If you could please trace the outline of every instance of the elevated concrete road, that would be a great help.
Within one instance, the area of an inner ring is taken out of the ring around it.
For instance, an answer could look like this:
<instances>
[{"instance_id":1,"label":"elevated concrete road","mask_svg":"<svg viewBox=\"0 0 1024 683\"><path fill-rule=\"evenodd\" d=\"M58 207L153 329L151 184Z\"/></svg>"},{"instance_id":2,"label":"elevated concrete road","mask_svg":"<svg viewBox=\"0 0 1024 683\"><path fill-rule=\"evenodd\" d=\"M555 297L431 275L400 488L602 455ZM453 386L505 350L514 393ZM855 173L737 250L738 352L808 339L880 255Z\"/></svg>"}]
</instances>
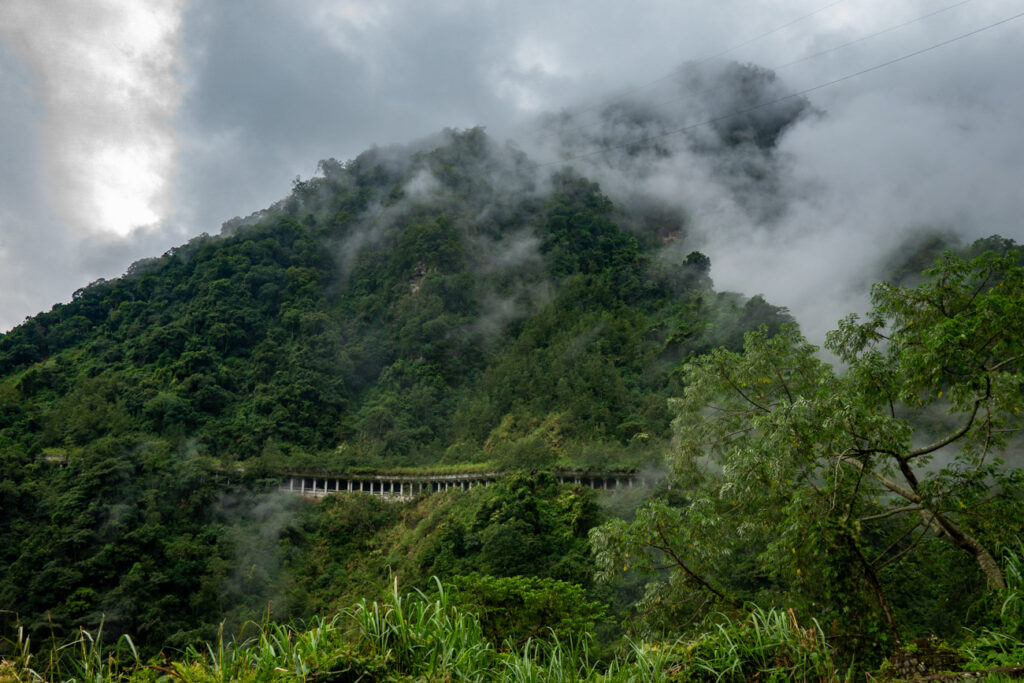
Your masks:
<instances>
[{"instance_id":1,"label":"elevated concrete road","mask_svg":"<svg viewBox=\"0 0 1024 683\"><path fill-rule=\"evenodd\" d=\"M327 476L291 475L283 481L280 490L311 498L321 498L327 495L362 492L380 496L386 500L399 501L411 500L419 495L454 489L468 490L476 486L487 485L496 481L506 475L499 472L441 475L390 475L384 474L362 475L358 474ZM624 487L649 486L656 479L642 477L635 474L603 474L562 472L553 474L559 481L588 487L597 490L610 490Z\"/></svg>"}]
</instances>

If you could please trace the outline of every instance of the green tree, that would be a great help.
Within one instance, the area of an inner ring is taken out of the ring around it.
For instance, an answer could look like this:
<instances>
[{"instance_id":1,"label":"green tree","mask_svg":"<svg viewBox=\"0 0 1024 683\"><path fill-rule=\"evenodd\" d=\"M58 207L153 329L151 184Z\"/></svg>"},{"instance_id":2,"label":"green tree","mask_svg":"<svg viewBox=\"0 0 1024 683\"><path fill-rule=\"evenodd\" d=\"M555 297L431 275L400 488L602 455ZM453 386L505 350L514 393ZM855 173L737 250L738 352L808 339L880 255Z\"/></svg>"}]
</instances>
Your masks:
<instances>
[{"instance_id":1,"label":"green tree","mask_svg":"<svg viewBox=\"0 0 1024 683\"><path fill-rule=\"evenodd\" d=\"M827 347L847 365L839 375L792 326L772 336L765 330L747 334L743 354L719 349L683 367L684 395L673 401L675 442L670 458L674 482L686 491L686 499L675 506L658 504L640 512L630 526L621 521L594 533L599 565L608 575L632 564L650 568L666 563L674 568L668 582L736 604L739 598L757 599L759 592L843 614L855 613L858 598L874 600L895 633L894 614L886 598L883 571L902 561L931 533L969 555L990 589L1004 589L1005 581L992 549L1000 540L998 510L1019 510L1020 470L1008 467L997 457L1020 429L1024 374L1024 269L1009 255L989 253L967 261L947 252L927 274L930 279L913 289L881 284L872 288L873 309L863 320L851 314L827 339Z\"/></svg>"},{"instance_id":2,"label":"green tree","mask_svg":"<svg viewBox=\"0 0 1024 683\"><path fill-rule=\"evenodd\" d=\"M454 600L456 604L475 614L480 621L484 634L491 642L499 646L505 643L520 645L529 639L566 638L593 631L595 623L606 617L604 607L598 602L589 599L582 586L546 577L518 576L498 577L474 573L469 575L451 577L451 581L455 589Z\"/></svg>"}]
</instances>

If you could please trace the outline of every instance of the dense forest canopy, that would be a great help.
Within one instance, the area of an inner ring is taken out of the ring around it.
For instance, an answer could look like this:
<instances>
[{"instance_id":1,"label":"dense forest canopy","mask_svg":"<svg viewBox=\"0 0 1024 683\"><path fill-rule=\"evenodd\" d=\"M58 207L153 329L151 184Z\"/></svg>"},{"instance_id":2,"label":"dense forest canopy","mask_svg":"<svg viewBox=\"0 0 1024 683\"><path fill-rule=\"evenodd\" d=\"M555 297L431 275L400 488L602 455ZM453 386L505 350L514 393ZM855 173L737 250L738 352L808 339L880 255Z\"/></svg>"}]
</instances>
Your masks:
<instances>
[{"instance_id":1,"label":"dense forest canopy","mask_svg":"<svg viewBox=\"0 0 1024 683\"><path fill-rule=\"evenodd\" d=\"M222 237L201 237L158 258L135 264L121 280L97 282L76 292L72 300L17 327L0 340L0 368L10 379L11 436L30 450L78 448L107 433L141 432L176 442L189 438L201 452L223 461L258 459L277 453L338 464L382 466L492 459L548 424L550 458L571 459L583 441L625 445L638 433L664 438L671 363L722 343L738 346L744 329L787 322L786 312L763 301L711 291L707 260L695 254L668 264L652 248L650 237L620 228L614 206L595 184L569 171L555 174L544 191L532 188L534 170L520 153L495 146L480 130L445 134L429 152L370 151L347 164L322 162L323 177L297 182L291 197L245 224L229 222Z\"/></svg>"},{"instance_id":2,"label":"dense forest canopy","mask_svg":"<svg viewBox=\"0 0 1024 683\"><path fill-rule=\"evenodd\" d=\"M891 266L891 284L877 285L869 317L844 319L826 346L844 365L836 371L803 339L787 310L755 296L715 291L710 259L690 246L686 215L651 198L614 199L576 170L543 171L523 153L475 129L446 132L408 148L372 149L350 161L324 160L316 178L297 180L286 200L133 267L120 279L95 282L0 338L0 627L22 624L35 640L67 637L79 626L130 634L145 654L217 637L217 624L328 615L365 596L378 597L391 578L428 591L437 575L493 646L584 630L610 654L622 634L664 642L697 634L716 618L738 621L776 606L804 624L817 617L831 658L872 666L909 636L959 637L966 623L992 626L1000 597L1024 590L1002 559L1019 542L1022 266L1013 241L995 237L941 256L932 270L922 270L949 243L929 237ZM494 486L427 496L399 505L355 493L311 504L274 490L282 474L485 467L508 473ZM798 99L783 117L738 121L692 143L703 153L743 148L763 161L744 182L771 182L772 145L807 104ZM603 496L556 480L550 470L664 471L654 489ZM1004 633L1020 638L1019 605L1002 611ZM606 112L651 126L640 112ZM610 153L658 156L656 148Z\"/></svg>"},{"instance_id":3,"label":"dense forest canopy","mask_svg":"<svg viewBox=\"0 0 1024 683\"><path fill-rule=\"evenodd\" d=\"M680 389L675 374L679 361L722 344L738 349L744 330L791 322L785 311L762 300L712 290L708 259L696 252L668 262L650 233L622 228L624 215L596 184L568 170L544 179L522 153L493 143L481 130L451 131L413 149L372 150L345 164L327 159L318 178L296 182L290 197L250 219L230 221L218 237L202 236L157 258L139 262L118 280L96 282L0 338L0 456L3 460L3 605L63 630L100 621L154 643L219 621L222 610L237 609L234 562L261 505L253 492L223 493L243 475L249 488L282 473L489 463L492 468L626 470L656 463L670 429L666 398ZM296 551L283 551L264 581L241 582L255 611L286 564L309 552L305 531ZM511 569L589 583L587 571L546 569L531 550ZM455 546L422 567L452 574L472 570ZM504 542L562 531L530 532L521 516L507 530L497 518L487 523ZM297 588L299 597L278 602L282 614L305 613L304 600L324 600ZM582 540L600 516L587 514L572 533Z\"/></svg>"}]
</instances>

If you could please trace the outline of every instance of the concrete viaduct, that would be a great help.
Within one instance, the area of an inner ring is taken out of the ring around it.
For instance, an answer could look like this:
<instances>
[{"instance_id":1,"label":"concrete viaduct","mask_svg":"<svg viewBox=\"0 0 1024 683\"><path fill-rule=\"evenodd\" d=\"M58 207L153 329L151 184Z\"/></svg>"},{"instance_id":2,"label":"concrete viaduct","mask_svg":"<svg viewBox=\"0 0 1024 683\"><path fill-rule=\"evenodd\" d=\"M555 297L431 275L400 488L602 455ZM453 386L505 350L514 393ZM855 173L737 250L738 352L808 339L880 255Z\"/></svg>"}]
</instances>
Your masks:
<instances>
[{"instance_id":1,"label":"concrete viaduct","mask_svg":"<svg viewBox=\"0 0 1024 683\"><path fill-rule=\"evenodd\" d=\"M419 495L458 489L465 490L492 483L506 475L499 472L444 475L413 475L361 474L327 476L293 475L286 477L279 490L318 500L327 495L361 492L379 496L386 500L398 502L411 500ZM598 490L609 490L651 485L656 480L630 473L622 474L563 473L552 473L560 482L579 485Z\"/></svg>"}]
</instances>

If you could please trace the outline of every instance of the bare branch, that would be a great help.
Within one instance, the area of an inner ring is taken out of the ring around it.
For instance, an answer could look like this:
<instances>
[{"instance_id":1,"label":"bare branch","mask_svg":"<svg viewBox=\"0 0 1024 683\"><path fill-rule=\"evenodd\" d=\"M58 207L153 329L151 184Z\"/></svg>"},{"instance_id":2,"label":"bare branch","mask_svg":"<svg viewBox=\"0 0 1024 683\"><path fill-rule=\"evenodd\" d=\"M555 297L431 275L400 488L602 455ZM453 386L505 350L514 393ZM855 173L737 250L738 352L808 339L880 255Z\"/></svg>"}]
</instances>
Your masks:
<instances>
[{"instance_id":1,"label":"bare branch","mask_svg":"<svg viewBox=\"0 0 1024 683\"><path fill-rule=\"evenodd\" d=\"M790 404L794 403L793 397L781 373L777 367L775 367L775 373L779 380Z\"/></svg>"},{"instance_id":2,"label":"bare branch","mask_svg":"<svg viewBox=\"0 0 1024 683\"><path fill-rule=\"evenodd\" d=\"M926 524L918 536L909 546L892 557L876 569L876 571L880 571L902 558L919 544L929 529L929 525Z\"/></svg>"},{"instance_id":3,"label":"bare branch","mask_svg":"<svg viewBox=\"0 0 1024 683\"><path fill-rule=\"evenodd\" d=\"M994 372L998 370L1005 365L1018 360L1022 356L1013 356L1002 361L991 367L983 368L988 372Z\"/></svg>"},{"instance_id":4,"label":"bare branch","mask_svg":"<svg viewBox=\"0 0 1024 683\"><path fill-rule=\"evenodd\" d=\"M934 452L956 441L966 434L972 427L979 410L982 403L988 396L975 399L973 409L967 421L962 428L931 444L910 452L902 459L907 460Z\"/></svg>"},{"instance_id":5,"label":"bare branch","mask_svg":"<svg viewBox=\"0 0 1024 683\"><path fill-rule=\"evenodd\" d=\"M662 526L659 521L655 526L659 536L664 544L664 546L651 545L666 553L685 574L722 600L736 606L741 605L736 599L726 595L690 569L684 561L677 554L666 537Z\"/></svg>"},{"instance_id":6,"label":"bare branch","mask_svg":"<svg viewBox=\"0 0 1024 683\"><path fill-rule=\"evenodd\" d=\"M897 537L881 552L880 552L872 563L872 566L884 557L904 540L909 535L921 525L920 520L909 526L909 527Z\"/></svg>"},{"instance_id":7,"label":"bare branch","mask_svg":"<svg viewBox=\"0 0 1024 683\"><path fill-rule=\"evenodd\" d=\"M724 379L728 382L739 395L749 403L763 412L770 413L770 409L760 404L749 397L742 390L728 375L724 375Z\"/></svg>"},{"instance_id":8,"label":"bare branch","mask_svg":"<svg viewBox=\"0 0 1024 683\"><path fill-rule=\"evenodd\" d=\"M923 500L922 497L913 491L905 488L885 477L873 471L867 472L889 490L914 503L920 504ZM839 455L838 458L843 462L851 465L864 470L864 465L858 460L852 457Z\"/></svg>"},{"instance_id":9,"label":"bare branch","mask_svg":"<svg viewBox=\"0 0 1024 683\"><path fill-rule=\"evenodd\" d=\"M891 509L886 512L859 518L858 522L864 522L877 520L887 518L899 514L919 509L919 504L910 505Z\"/></svg>"}]
</instances>

